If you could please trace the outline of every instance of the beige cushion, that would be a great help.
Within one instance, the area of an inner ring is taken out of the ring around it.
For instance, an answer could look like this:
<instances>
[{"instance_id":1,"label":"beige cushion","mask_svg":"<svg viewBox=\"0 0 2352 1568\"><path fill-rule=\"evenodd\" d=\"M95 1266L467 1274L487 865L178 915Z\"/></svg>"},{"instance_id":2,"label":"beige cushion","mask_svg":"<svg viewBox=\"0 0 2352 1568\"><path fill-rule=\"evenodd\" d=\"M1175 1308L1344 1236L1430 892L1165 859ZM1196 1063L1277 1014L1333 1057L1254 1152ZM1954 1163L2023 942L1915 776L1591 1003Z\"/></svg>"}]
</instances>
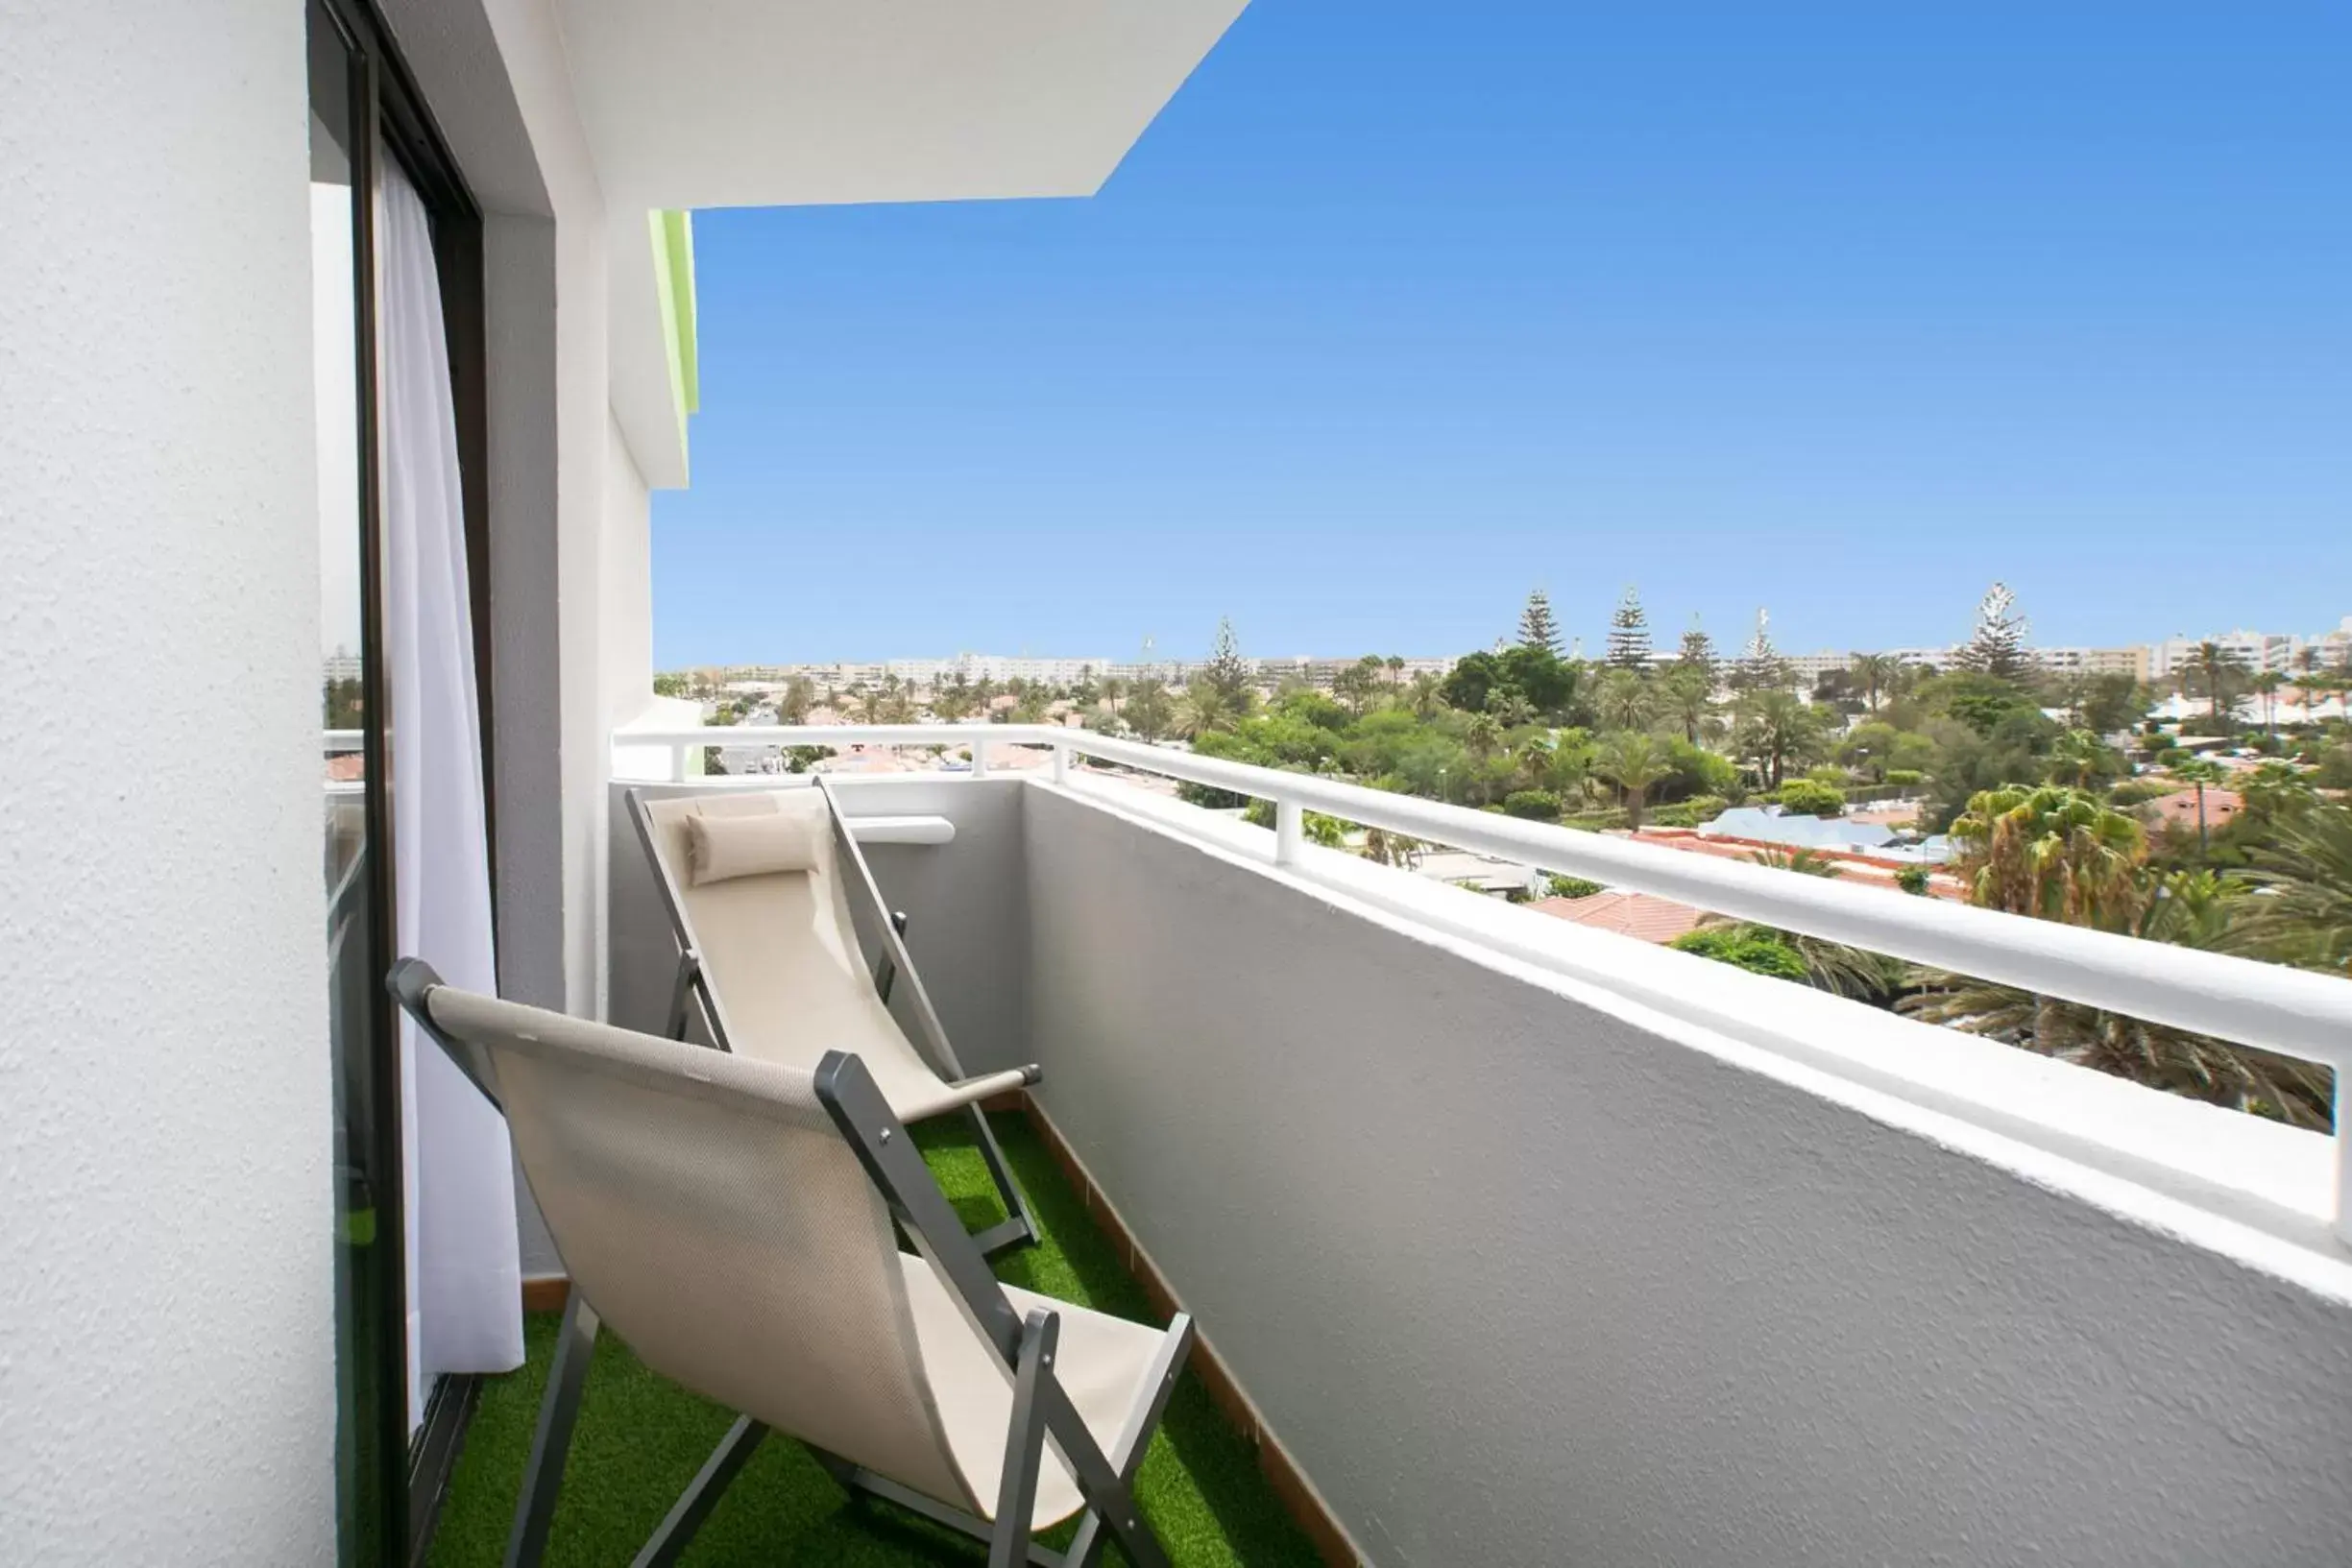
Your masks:
<instances>
[{"instance_id":1,"label":"beige cushion","mask_svg":"<svg viewBox=\"0 0 2352 1568\"><path fill-rule=\"evenodd\" d=\"M870 961L861 947L845 885L857 866L837 852L826 799L814 786L673 798L644 803L657 855L676 887L687 929L683 938L696 950L735 1052L812 1071L829 1049L861 1055L895 1114L908 1122L934 1116L1019 1084L1016 1071L954 1087L944 1077L961 1072L952 1060L934 1065L919 1053L876 992ZM742 875L716 883L692 876L691 842L696 827L769 822L780 815L807 825L812 836L814 861L806 876Z\"/></svg>"},{"instance_id":2,"label":"beige cushion","mask_svg":"<svg viewBox=\"0 0 2352 1568\"><path fill-rule=\"evenodd\" d=\"M817 870L823 858L817 835L829 830L827 819L801 811L772 811L767 813L725 816L695 815L687 819L691 885L699 886L744 877Z\"/></svg>"}]
</instances>

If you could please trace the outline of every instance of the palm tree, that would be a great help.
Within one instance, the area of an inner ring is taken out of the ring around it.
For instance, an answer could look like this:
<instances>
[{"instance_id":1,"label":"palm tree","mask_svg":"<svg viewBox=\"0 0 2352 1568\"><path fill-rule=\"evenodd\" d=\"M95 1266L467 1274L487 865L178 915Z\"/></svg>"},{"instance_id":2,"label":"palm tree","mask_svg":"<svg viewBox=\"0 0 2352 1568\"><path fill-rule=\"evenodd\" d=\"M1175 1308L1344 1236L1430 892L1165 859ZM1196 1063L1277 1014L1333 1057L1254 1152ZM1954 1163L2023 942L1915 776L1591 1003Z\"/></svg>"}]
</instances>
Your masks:
<instances>
[{"instance_id":1,"label":"palm tree","mask_svg":"<svg viewBox=\"0 0 2352 1568\"><path fill-rule=\"evenodd\" d=\"M1230 728L1239 715L1235 702L1224 688L1203 681L1197 681L1187 686L1176 714L1176 732L1187 739L1196 739L1203 734Z\"/></svg>"},{"instance_id":2,"label":"palm tree","mask_svg":"<svg viewBox=\"0 0 2352 1568\"><path fill-rule=\"evenodd\" d=\"M2250 867L2244 877L2266 895L2246 902L2249 911L2231 928L2230 942L2235 950L2291 964L2328 971L2352 978L2352 806L2313 799L2276 813L2268 841L2249 847Z\"/></svg>"},{"instance_id":3,"label":"palm tree","mask_svg":"<svg viewBox=\"0 0 2352 1568\"><path fill-rule=\"evenodd\" d=\"M2206 808L2206 791L2208 786L2220 784L2226 776L2219 765L2208 759L2198 758L2176 765L2171 770L2172 774L2183 783L2194 784L2196 792L2196 807L2200 851L2210 848Z\"/></svg>"},{"instance_id":4,"label":"palm tree","mask_svg":"<svg viewBox=\"0 0 2352 1568\"><path fill-rule=\"evenodd\" d=\"M1426 720L1432 717L1443 704L1442 695L1443 678L1432 671L1424 670L1416 673L1411 682L1407 703L1417 717Z\"/></svg>"},{"instance_id":5,"label":"palm tree","mask_svg":"<svg viewBox=\"0 0 2352 1568\"><path fill-rule=\"evenodd\" d=\"M2113 761L2113 753L2091 732L2081 729L2066 731L2053 744L2049 760L2050 781L2078 789L2088 789L2096 779L2107 771Z\"/></svg>"},{"instance_id":6,"label":"palm tree","mask_svg":"<svg viewBox=\"0 0 2352 1568\"><path fill-rule=\"evenodd\" d=\"M1907 969L1901 959L1794 931L1710 916L1703 925L1729 924L1737 934L1773 939L1796 952L1805 966L1806 982L1817 989L1857 1001L1887 998L1902 986ZM1835 861L1808 848L1758 850L1749 857L1754 863L1801 875L1831 879L1841 877L1844 869Z\"/></svg>"},{"instance_id":7,"label":"palm tree","mask_svg":"<svg viewBox=\"0 0 2352 1568\"><path fill-rule=\"evenodd\" d=\"M1930 1023L1955 1027L2184 1096L2263 1114L2302 1126L2330 1126L2328 1069L2082 1004L1948 974L1919 972L1925 989L1898 1002L1898 1009ZM2131 906L2111 929L2147 940L2198 949L2232 948L2246 921L2236 912L2246 901L2232 895L2229 884L2210 872L2182 872L2139 882Z\"/></svg>"},{"instance_id":8,"label":"palm tree","mask_svg":"<svg viewBox=\"0 0 2352 1568\"><path fill-rule=\"evenodd\" d=\"M1465 726L1463 736L1464 745L1473 758L1482 764L1492 756L1500 742L1503 729L1497 717L1488 711L1470 714Z\"/></svg>"},{"instance_id":9,"label":"palm tree","mask_svg":"<svg viewBox=\"0 0 2352 1568\"><path fill-rule=\"evenodd\" d=\"M2307 645L2296 652L2293 662L2297 672L2296 688L2298 705L2304 709L2305 722L2309 721L2313 691L2309 683L2312 677L2319 673L2322 662L2320 650L2316 646Z\"/></svg>"},{"instance_id":10,"label":"palm tree","mask_svg":"<svg viewBox=\"0 0 2352 1568\"><path fill-rule=\"evenodd\" d=\"M2266 669L2255 675L2250 683L2251 689L2262 697L2265 718L2265 728L2274 745L2277 739L2275 713L2276 693L2286 680L2280 672Z\"/></svg>"},{"instance_id":11,"label":"palm tree","mask_svg":"<svg viewBox=\"0 0 2352 1568\"><path fill-rule=\"evenodd\" d=\"M1581 804L1586 799L1588 783L1594 769L1595 748L1588 733L1578 727L1557 732L1550 745L1543 784L1567 801Z\"/></svg>"},{"instance_id":12,"label":"palm tree","mask_svg":"<svg viewBox=\"0 0 2352 1568\"><path fill-rule=\"evenodd\" d=\"M1869 711L1874 714L1879 711L1882 694L1887 693L1901 666L1901 659L1889 654L1865 653L1856 655L1850 662L1848 672L1853 683L1862 690Z\"/></svg>"},{"instance_id":13,"label":"palm tree","mask_svg":"<svg viewBox=\"0 0 2352 1568\"><path fill-rule=\"evenodd\" d=\"M1515 750L1515 757L1522 782L1530 788L1540 788L1550 776L1555 750L1554 744L1548 737L1540 735L1528 736Z\"/></svg>"},{"instance_id":14,"label":"palm tree","mask_svg":"<svg viewBox=\"0 0 2352 1568\"><path fill-rule=\"evenodd\" d=\"M2013 913L2083 925L2111 925L2134 905L2134 875L2146 855L2146 839L2137 821L2083 792L2056 786L2011 786L1976 793L1948 831L1958 851L1953 867L1978 905Z\"/></svg>"},{"instance_id":15,"label":"palm tree","mask_svg":"<svg viewBox=\"0 0 2352 1568\"><path fill-rule=\"evenodd\" d=\"M1530 723L1535 715L1535 710L1531 702L1520 692L1511 689L1502 689L1490 694L1488 708L1504 729L1515 729Z\"/></svg>"},{"instance_id":16,"label":"palm tree","mask_svg":"<svg viewBox=\"0 0 2352 1568\"><path fill-rule=\"evenodd\" d=\"M2222 719L2226 703L2234 711L2234 693L2227 689L2245 673L2243 662L2235 652L2213 640L2200 641L2184 667L2186 672L2198 680L2209 702L2209 713L2218 725Z\"/></svg>"},{"instance_id":17,"label":"palm tree","mask_svg":"<svg viewBox=\"0 0 2352 1568\"><path fill-rule=\"evenodd\" d=\"M1594 764L1596 772L1618 786L1621 792L1629 828L1639 830L1647 792L1666 771L1666 758L1652 736L1638 731L1625 730L1605 736Z\"/></svg>"},{"instance_id":18,"label":"palm tree","mask_svg":"<svg viewBox=\"0 0 2352 1568\"><path fill-rule=\"evenodd\" d=\"M1654 710L1654 697L1648 680L1632 668L1614 668L1604 674L1594 697L1594 704L1603 725L1612 730L1626 731L1641 729L1647 724Z\"/></svg>"},{"instance_id":19,"label":"palm tree","mask_svg":"<svg viewBox=\"0 0 2352 1568\"><path fill-rule=\"evenodd\" d=\"M1749 692L1742 700L1738 744L1744 753L1755 760L1769 787L1778 789L1789 765L1809 762L1820 753L1824 737L1822 721L1816 712L1791 693L1782 689L1768 688Z\"/></svg>"},{"instance_id":20,"label":"palm tree","mask_svg":"<svg viewBox=\"0 0 2352 1568\"><path fill-rule=\"evenodd\" d=\"M1686 741L1694 745L1699 742L1713 706L1713 677L1708 669L1694 663L1682 663L1669 668L1660 679L1659 686L1671 712L1682 721Z\"/></svg>"}]
</instances>

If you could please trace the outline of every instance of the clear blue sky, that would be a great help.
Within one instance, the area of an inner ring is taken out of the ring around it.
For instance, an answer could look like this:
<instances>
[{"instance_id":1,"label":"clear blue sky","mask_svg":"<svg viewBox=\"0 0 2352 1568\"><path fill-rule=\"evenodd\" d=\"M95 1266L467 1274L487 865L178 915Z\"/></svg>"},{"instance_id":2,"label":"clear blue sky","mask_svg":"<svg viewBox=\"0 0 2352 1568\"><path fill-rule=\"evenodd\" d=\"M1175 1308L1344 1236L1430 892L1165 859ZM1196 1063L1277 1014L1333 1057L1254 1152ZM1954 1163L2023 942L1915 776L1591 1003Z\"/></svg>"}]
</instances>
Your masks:
<instances>
[{"instance_id":1,"label":"clear blue sky","mask_svg":"<svg viewBox=\"0 0 2352 1568\"><path fill-rule=\"evenodd\" d=\"M1537 584L1591 648L1622 586L1637 583L1662 641L1696 613L1726 645L1768 604L1783 650L1932 643L1959 637L1987 581L2006 577L2044 641L2111 643L2238 626L2317 631L2352 607L2352 5L2121 3L1405 5L1379 0L1256 0L1092 201L713 212L696 216L704 411L692 422L693 489L656 498L654 581L658 663L861 659L979 651L1129 659L1147 633L1170 655L1199 653L1224 613L1253 655L1453 654L1492 640Z\"/></svg>"}]
</instances>

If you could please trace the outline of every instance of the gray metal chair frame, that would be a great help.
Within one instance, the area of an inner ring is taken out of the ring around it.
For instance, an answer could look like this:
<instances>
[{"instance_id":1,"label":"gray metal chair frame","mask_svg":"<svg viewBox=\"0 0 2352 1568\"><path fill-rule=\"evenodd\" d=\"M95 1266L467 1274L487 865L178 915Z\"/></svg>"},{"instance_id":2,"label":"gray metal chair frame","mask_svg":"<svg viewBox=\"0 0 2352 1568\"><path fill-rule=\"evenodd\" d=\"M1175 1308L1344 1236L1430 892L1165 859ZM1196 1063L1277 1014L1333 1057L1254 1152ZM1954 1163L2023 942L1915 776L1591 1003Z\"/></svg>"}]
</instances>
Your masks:
<instances>
[{"instance_id":1,"label":"gray metal chair frame","mask_svg":"<svg viewBox=\"0 0 2352 1568\"><path fill-rule=\"evenodd\" d=\"M899 977L905 976L920 1046L934 1068L951 1084L966 1077L905 943L909 915L889 909L829 781L815 774L812 783L825 802L839 861L853 870L848 880L872 913L884 951L874 964L873 982L880 1000L889 1004ZM697 1012L715 1048L732 1052L724 1010L705 970L681 891L661 851L643 789L631 789L624 795L633 823L658 884L680 954L667 1022L667 1036L683 1042ZM1011 1177L1008 1165L980 1105L970 1103L955 1114L966 1115L991 1178L1008 1218L974 1235L984 1255L1036 1242L1036 1233L1027 1206ZM1031 1063L1022 1068L1025 1085L1041 1081L1042 1067Z\"/></svg>"},{"instance_id":2,"label":"gray metal chair frame","mask_svg":"<svg viewBox=\"0 0 2352 1568\"><path fill-rule=\"evenodd\" d=\"M1050 1310L1018 1314L870 1074L856 1055L827 1052L815 1074L815 1095L915 1249L953 1289L957 1304L1013 1383L1013 1398L994 1524L812 1447L812 1455L844 1488L892 1503L987 1544L989 1568L1095 1568L1106 1539L1116 1538L1134 1568L1170 1568L1165 1550L1136 1504L1132 1484L1192 1345L1195 1329L1188 1315L1177 1313L1110 1450L1098 1443L1053 1369L1060 1319ZM595 1308L574 1288L568 1299L504 1559L507 1568L536 1568L543 1559L599 1328ZM633 1568L673 1564L769 1431L763 1422L740 1415L635 1558ZM1058 1554L1031 1540L1031 1509L1048 1443L1066 1460L1086 1506L1070 1548ZM442 982L428 963L409 957L397 964L388 982L398 1001L495 1107L500 1101L467 1050L433 1023L428 998Z\"/></svg>"}]
</instances>

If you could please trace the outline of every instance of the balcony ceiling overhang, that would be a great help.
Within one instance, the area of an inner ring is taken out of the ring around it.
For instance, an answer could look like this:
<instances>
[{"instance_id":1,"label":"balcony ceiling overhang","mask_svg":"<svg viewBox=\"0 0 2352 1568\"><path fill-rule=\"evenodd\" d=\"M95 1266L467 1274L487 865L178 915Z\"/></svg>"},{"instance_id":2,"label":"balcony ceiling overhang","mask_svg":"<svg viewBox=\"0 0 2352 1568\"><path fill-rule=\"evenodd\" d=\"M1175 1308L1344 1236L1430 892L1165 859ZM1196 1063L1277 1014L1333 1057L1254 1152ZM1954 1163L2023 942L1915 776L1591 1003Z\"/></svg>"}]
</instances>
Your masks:
<instances>
[{"instance_id":1,"label":"balcony ceiling overhang","mask_svg":"<svg viewBox=\"0 0 2352 1568\"><path fill-rule=\"evenodd\" d=\"M642 476L656 489L687 483L687 441L657 300L658 265L645 216L652 209L1088 196L1096 192L1248 0L556 0L576 106L611 222L611 340L615 414Z\"/></svg>"},{"instance_id":2,"label":"balcony ceiling overhang","mask_svg":"<svg viewBox=\"0 0 2352 1568\"><path fill-rule=\"evenodd\" d=\"M615 209L932 201L1091 195L1239 12L1247 0L558 0L582 118L608 205Z\"/></svg>"}]
</instances>

